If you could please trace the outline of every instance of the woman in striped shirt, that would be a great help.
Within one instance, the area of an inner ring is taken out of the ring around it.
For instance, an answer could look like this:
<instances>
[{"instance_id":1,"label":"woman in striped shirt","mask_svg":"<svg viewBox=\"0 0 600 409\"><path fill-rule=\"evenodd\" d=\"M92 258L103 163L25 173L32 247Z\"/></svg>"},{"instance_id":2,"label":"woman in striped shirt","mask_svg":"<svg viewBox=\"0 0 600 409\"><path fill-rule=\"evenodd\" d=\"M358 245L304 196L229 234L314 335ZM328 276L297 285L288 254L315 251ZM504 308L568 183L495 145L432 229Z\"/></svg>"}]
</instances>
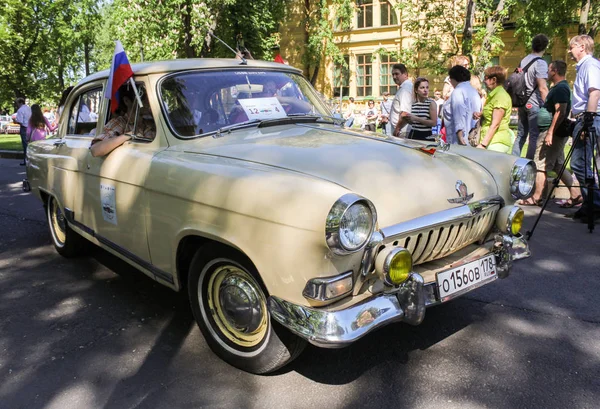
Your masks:
<instances>
[{"instance_id":1,"label":"woman in striped shirt","mask_svg":"<svg viewBox=\"0 0 600 409\"><path fill-rule=\"evenodd\" d=\"M422 77L415 80L414 87L414 101L411 109L411 113L406 115L407 119L411 125L412 129L409 135L409 139L425 140L432 135L432 127L436 126L437 122L437 105L434 100L429 98L429 83L427 79Z\"/></svg>"}]
</instances>

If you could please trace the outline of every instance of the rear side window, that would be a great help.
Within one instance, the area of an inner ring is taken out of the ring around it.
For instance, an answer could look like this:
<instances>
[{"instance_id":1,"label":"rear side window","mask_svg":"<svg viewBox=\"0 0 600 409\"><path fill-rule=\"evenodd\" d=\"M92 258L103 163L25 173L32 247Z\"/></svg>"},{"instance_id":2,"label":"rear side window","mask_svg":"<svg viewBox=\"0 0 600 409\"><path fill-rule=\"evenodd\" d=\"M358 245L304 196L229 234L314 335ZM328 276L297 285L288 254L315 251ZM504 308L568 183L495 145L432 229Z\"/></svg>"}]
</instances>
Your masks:
<instances>
[{"instance_id":1,"label":"rear side window","mask_svg":"<svg viewBox=\"0 0 600 409\"><path fill-rule=\"evenodd\" d=\"M101 106L103 98L102 92L102 88L98 87L86 91L78 95L70 109L68 128L68 134L73 135L95 135Z\"/></svg>"}]
</instances>

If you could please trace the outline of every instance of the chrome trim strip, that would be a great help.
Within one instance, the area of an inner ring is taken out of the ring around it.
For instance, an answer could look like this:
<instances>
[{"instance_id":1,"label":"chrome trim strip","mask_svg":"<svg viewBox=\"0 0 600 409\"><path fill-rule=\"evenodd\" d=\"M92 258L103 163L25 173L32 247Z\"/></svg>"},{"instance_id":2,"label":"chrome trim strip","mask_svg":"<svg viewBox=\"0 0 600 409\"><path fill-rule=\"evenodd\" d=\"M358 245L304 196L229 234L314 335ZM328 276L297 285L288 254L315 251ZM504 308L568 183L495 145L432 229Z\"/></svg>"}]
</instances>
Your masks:
<instances>
[{"instance_id":1,"label":"chrome trim strip","mask_svg":"<svg viewBox=\"0 0 600 409\"><path fill-rule=\"evenodd\" d=\"M450 223L468 219L478 214L495 206L504 206L504 200L499 196L497 196L466 205L434 213L380 229L384 237L384 244L389 243L394 236L404 235L408 235L412 233L417 232L425 228L432 229Z\"/></svg>"},{"instance_id":2,"label":"chrome trim strip","mask_svg":"<svg viewBox=\"0 0 600 409\"><path fill-rule=\"evenodd\" d=\"M98 240L99 242L117 252L150 272L159 278L172 284L174 284L174 279L172 275L158 268L118 245L102 236L98 234L92 229L79 222L74 219L74 212L66 207L64 213L68 223L78 228Z\"/></svg>"}]
</instances>

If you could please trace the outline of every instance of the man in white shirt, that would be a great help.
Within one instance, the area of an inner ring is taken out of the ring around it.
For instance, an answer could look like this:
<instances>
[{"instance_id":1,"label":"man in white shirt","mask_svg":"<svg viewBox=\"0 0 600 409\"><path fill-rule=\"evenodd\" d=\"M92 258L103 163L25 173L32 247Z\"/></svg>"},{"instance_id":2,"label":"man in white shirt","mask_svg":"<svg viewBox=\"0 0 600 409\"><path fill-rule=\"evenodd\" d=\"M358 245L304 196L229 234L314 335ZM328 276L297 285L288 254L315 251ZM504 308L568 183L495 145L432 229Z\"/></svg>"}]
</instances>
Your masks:
<instances>
[{"instance_id":1,"label":"man in white shirt","mask_svg":"<svg viewBox=\"0 0 600 409\"><path fill-rule=\"evenodd\" d=\"M399 63L392 66L392 79L399 87L393 100L389 120L391 124L392 132L393 136L405 136L410 131L408 122L403 117L403 115L410 114L413 100L413 84L408 78L408 71L405 65Z\"/></svg>"},{"instance_id":2,"label":"man in white shirt","mask_svg":"<svg viewBox=\"0 0 600 409\"><path fill-rule=\"evenodd\" d=\"M583 200L582 207L572 216L587 223L590 217L600 218L600 194L592 169L592 162L594 151L593 142L598 146L598 137L600 137L600 94L600 62L593 57L594 43L592 37L585 35L578 35L571 39L569 45L569 53L576 62L576 78L573 86L572 107L572 114L578 119L574 130L573 139L574 147L571 160L571 167L580 183ZM596 137L595 141L590 140L589 136L585 141L577 137L580 130L585 127L588 131L595 129ZM589 206L588 199L589 194L593 194L593 206ZM587 188L593 187L592 193Z\"/></svg>"},{"instance_id":3,"label":"man in white shirt","mask_svg":"<svg viewBox=\"0 0 600 409\"><path fill-rule=\"evenodd\" d=\"M27 128L31 114L31 110L29 106L25 104L25 99L20 97L16 99L17 111L15 121L20 124L20 135L22 143L24 154L26 154L27 148L27 143L26 134ZM23 166L25 165L25 159L20 165Z\"/></svg>"},{"instance_id":4,"label":"man in white shirt","mask_svg":"<svg viewBox=\"0 0 600 409\"><path fill-rule=\"evenodd\" d=\"M446 139L448 143L454 144L467 145L469 132L475 125L474 112L482 112L482 106L481 99L477 91L470 83L471 74L465 67L457 65L449 69L449 79L453 87L453 90L448 101L443 106L442 111L444 122L446 129Z\"/></svg>"}]
</instances>

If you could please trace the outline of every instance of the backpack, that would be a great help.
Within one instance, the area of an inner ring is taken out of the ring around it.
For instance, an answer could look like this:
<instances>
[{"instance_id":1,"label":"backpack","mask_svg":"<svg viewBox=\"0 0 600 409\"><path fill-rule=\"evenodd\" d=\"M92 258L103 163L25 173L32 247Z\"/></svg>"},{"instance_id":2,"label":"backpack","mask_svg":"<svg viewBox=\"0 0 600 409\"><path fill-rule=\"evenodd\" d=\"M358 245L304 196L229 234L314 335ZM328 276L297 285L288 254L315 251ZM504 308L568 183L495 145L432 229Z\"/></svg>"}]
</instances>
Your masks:
<instances>
[{"instance_id":1,"label":"backpack","mask_svg":"<svg viewBox=\"0 0 600 409\"><path fill-rule=\"evenodd\" d=\"M530 97L537 88L537 83L531 92L528 92L525 77L525 75L530 66L537 61L543 59L540 57L536 57L523 68L517 67L505 82L504 87L507 92L511 97L512 102L512 106L516 108L525 106Z\"/></svg>"}]
</instances>

